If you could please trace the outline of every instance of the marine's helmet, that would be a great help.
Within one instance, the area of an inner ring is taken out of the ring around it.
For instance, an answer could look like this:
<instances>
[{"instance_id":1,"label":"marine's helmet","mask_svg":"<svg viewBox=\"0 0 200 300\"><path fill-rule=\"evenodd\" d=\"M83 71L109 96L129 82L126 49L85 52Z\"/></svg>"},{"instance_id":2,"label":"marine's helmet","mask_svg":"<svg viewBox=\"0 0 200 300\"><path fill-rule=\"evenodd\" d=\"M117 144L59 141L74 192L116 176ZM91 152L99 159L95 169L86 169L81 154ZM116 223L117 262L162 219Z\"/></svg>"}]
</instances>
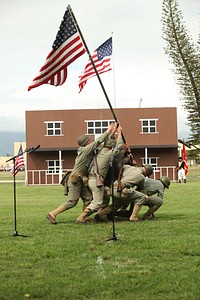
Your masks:
<instances>
[{"instance_id":1,"label":"marine's helmet","mask_svg":"<svg viewBox=\"0 0 200 300\"><path fill-rule=\"evenodd\" d=\"M170 180L167 176L163 176L159 179L167 189L168 187L169 189L170 184Z\"/></svg>"},{"instance_id":2,"label":"marine's helmet","mask_svg":"<svg viewBox=\"0 0 200 300\"><path fill-rule=\"evenodd\" d=\"M144 164L143 166L146 170L146 176L150 176L153 172L153 167L152 166L148 164Z\"/></svg>"},{"instance_id":3,"label":"marine's helmet","mask_svg":"<svg viewBox=\"0 0 200 300\"><path fill-rule=\"evenodd\" d=\"M108 138L104 143L104 147L111 148L116 145L116 140L112 138Z\"/></svg>"},{"instance_id":4,"label":"marine's helmet","mask_svg":"<svg viewBox=\"0 0 200 300\"><path fill-rule=\"evenodd\" d=\"M85 145L89 139L89 136L85 135L82 135L78 137L77 142L80 147Z\"/></svg>"}]
</instances>

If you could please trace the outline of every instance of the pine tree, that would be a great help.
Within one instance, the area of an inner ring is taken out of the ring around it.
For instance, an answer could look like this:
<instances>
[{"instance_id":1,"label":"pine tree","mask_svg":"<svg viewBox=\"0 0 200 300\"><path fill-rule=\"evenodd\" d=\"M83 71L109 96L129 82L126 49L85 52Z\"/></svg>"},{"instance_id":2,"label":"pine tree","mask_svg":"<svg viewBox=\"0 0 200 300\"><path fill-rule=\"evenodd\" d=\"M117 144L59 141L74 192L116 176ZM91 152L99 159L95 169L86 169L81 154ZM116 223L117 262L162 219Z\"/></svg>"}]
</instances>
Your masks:
<instances>
[{"instance_id":1,"label":"pine tree","mask_svg":"<svg viewBox=\"0 0 200 300\"><path fill-rule=\"evenodd\" d=\"M180 89L181 99L184 108L187 112L187 118L191 131L190 140L195 144L199 144L200 140L200 52L199 48L200 44L200 35L197 45L195 45L187 29L183 20L182 13L179 9L179 5L177 0L163 0L162 9L162 20L163 24L162 33L162 37L166 42L165 53L169 56L170 62L173 66L172 71L175 75L176 82Z\"/></svg>"}]
</instances>

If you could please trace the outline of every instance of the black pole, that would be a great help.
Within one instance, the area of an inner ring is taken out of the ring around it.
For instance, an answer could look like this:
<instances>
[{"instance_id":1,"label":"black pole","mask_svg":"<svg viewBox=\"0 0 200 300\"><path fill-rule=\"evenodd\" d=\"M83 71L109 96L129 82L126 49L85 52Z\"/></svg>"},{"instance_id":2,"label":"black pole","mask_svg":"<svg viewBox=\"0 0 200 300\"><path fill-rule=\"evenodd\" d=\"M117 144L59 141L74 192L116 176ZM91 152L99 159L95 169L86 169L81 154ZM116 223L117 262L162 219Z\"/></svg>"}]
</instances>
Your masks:
<instances>
[{"instance_id":1,"label":"black pole","mask_svg":"<svg viewBox=\"0 0 200 300\"><path fill-rule=\"evenodd\" d=\"M13 200L14 204L14 231L13 236L29 237L27 235L19 234L17 230L17 213L16 196L16 173L15 175L16 168L16 164L15 166L16 161L16 157L20 156L19 155L17 155L15 156L10 159L5 162L7 162L11 160L13 160L14 167L13 168L13 196L14 196ZM22 155L25 151L26 153L26 150L21 154L20 152L20 155Z\"/></svg>"},{"instance_id":2,"label":"black pole","mask_svg":"<svg viewBox=\"0 0 200 300\"><path fill-rule=\"evenodd\" d=\"M14 156L5 162L10 162L8 161L13 160L14 167L13 168L13 186L14 204L14 231L13 236L29 237L27 235L19 234L17 230L17 213L16 196L16 164L16 159L19 155L23 155L26 151L29 155L30 154L36 150L40 147L40 145L36 145L38 146L27 149L21 153L15 156Z\"/></svg>"},{"instance_id":3,"label":"black pole","mask_svg":"<svg viewBox=\"0 0 200 300\"><path fill-rule=\"evenodd\" d=\"M108 96L102 82L93 60L89 50L83 36L78 24L72 10L70 5L67 6L69 7L67 7L70 13L79 34L81 38L85 48L88 54L90 60L95 71L96 75L98 79L104 94L109 106L112 113L113 117L116 122L118 122L117 116L116 115L114 111ZM126 143L126 141L124 136L122 132L122 138L125 145Z\"/></svg>"},{"instance_id":4,"label":"black pole","mask_svg":"<svg viewBox=\"0 0 200 300\"><path fill-rule=\"evenodd\" d=\"M13 181L14 197L14 231L13 235L15 236L18 235L17 229L17 225L16 210L16 184L15 169L16 171L15 166L15 157L13 158L14 170Z\"/></svg>"},{"instance_id":5,"label":"black pole","mask_svg":"<svg viewBox=\"0 0 200 300\"><path fill-rule=\"evenodd\" d=\"M114 168L113 164L114 156L114 147L115 147L113 144L112 149L112 154L110 163L111 171L111 190L112 206L112 237L107 240L108 241L112 240L116 241L117 239L116 233L115 230L115 207L114 203L115 205L114 192Z\"/></svg>"}]
</instances>

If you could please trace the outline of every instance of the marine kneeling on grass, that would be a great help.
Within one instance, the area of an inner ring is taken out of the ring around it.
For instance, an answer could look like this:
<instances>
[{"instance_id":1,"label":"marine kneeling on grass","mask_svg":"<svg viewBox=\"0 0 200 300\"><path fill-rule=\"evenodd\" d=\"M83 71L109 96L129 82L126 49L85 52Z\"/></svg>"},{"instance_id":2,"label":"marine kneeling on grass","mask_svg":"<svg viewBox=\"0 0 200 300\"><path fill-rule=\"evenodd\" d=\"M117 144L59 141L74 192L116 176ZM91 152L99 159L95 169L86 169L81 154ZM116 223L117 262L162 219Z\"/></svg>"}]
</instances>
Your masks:
<instances>
[{"instance_id":1,"label":"marine kneeling on grass","mask_svg":"<svg viewBox=\"0 0 200 300\"><path fill-rule=\"evenodd\" d=\"M136 189L136 190L141 192L145 194L148 197L146 197L144 202L143 203L144 206L148 206L149 208L146 213L145 212L141 220L151 220L155 219L154 213L163 205L164 192L166 188L168 189L170 185L170 179L166 176L162 176L162 177L157 180L156 180L146 177L141 187L139 184ZM121 217L128 217L130 216L133 209L134 204L131 204L129 210L125 209L127 208L124 204L120 211L115 215L117 215Z\"/></svg>"},{"instance_id":2,"label":"marine kneeling on grass","mask_svg":"<svg viewBox=\"0 0 200 300\"><path fill-rule=\"evenodd\" d=\"M140 192L135 189L138 185L142 186L144 184L145 176L150 176L153 172L153 167L149 165L144 165L141 167L137 167L127 164L123 165L123 170L121 178L121 189L119 189L119 182L117 181L114 182L114 210L115 212L120 209L123 205L127 206L132 203L134 207L129 219L132 222L138 222L138 214L144 202L147 197L144 193ZM95 221L101 221L112 212L112 205L108 205L105 209L98 211L95 217Z\"/></svg>"}]
</instances>

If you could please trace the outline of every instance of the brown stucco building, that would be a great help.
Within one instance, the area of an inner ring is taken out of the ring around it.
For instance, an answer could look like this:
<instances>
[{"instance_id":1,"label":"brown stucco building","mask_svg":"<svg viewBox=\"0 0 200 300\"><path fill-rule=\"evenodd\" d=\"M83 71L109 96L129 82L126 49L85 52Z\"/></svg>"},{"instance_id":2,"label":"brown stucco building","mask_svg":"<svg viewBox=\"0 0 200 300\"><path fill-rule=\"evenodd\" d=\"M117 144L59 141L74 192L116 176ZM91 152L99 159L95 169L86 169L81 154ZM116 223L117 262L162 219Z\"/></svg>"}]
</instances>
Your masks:
<instances>
[{"instance_id":1,"label":"brown stucco building","mask_svg":"<svg viewBox=\"0 0 200 300\"><path fill-rule=\"evenodd\" d=\"M41 147L34 152L27 156L27 184L58 184L62 178L62 174L68 169L73 167L77 149L77 136L84 134L88 134L93 139L107 129L108 123L114 119L110 109L78 109L74 110L58 110L26 111L26 147L30 148L39 144ZM122 127L126 141L132 152L138 166L140 166L144 163L149 163L153 165L154 169L154 178L158 178L163 175L169 176L171 180L175 180L175 169L177 157L177 115L176 108L171 107L169 108L121 108L115 109L115 113Z\"/></svg>"}]
</instances>

